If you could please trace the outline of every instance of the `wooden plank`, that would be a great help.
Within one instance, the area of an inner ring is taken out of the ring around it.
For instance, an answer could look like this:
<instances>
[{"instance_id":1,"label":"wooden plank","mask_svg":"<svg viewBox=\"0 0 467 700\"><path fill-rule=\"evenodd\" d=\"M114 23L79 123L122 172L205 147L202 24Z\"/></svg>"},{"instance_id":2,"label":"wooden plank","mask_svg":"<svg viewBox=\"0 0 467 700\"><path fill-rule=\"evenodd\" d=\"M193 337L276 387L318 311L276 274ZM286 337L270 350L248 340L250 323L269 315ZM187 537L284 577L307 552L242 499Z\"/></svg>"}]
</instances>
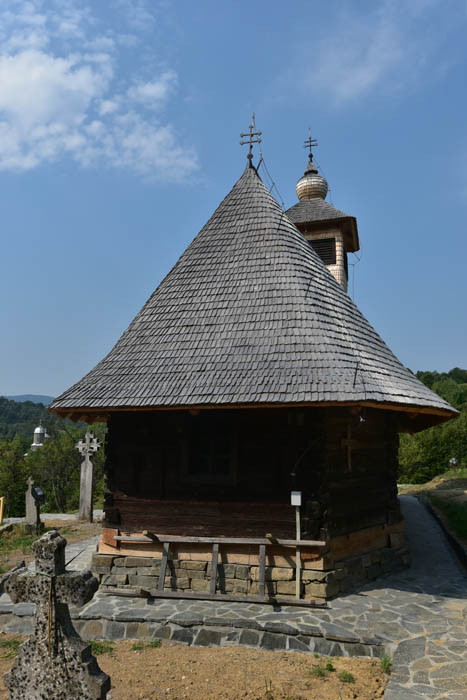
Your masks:
<instances>
[{"instance_id":1,"label":"wooden plank","mask_svg":"<svg viewBox=\"0 0 467 700\"><path fill-rule=\"evenodd\" d=\"M150 598L166 598L181 599L204 600L215 600L231 602L242 602L264 604L293 606L304 607L310 607L318 609L328 609L327 603L313 600L289 598L271 597L261 598L257 596L238 595L238 596L227 594L187 591L163 591L151 589L148 593ZM101 592L105 595L121 595L121 589L116 588L107 590Z\"/></svg>"},{"instance_id":2,"label":"wooden plank","mask_svg":"<svg viewBox=\"0 0 467 700\"><path fill-rule=\"evenodd\" d=\"M216 586L217 570L218 562L219 544L215 542L212 547L211 575L210 584L210 593L215 595L216 590Z\"/></svg>"},{"instance_id":3,"label":"wooden plank","mask_svg":"<svg viewBox=\"0 0 467 700\"><path fill-rule=\"evenodd\" d=\"M387 547L390 534L399 534L404 533L406 523L402 520L392 525L381 525L363 529L349 534L333 537L330 542L330 547L336 561L343 559L347 559L354 556Z\"/></svg>"},{"instance_id":4,"label":"wooden plank","mask_svg":"<svg viewBox=\"0 0 467 700\"><path fill-rule=\"evenodd\" d=\"M162 544L156 542L132 545L124 542L120 542L120 549L116 550L114 546L110 547L103 543L102 538L98 545L98 552L102 554L145 557L161 560L162 554ZM223 563L258 566L258 546L248 545L223 545L222 550L222 559ZM209 562L212 555L212 546L200 544L179 544L175 543L171 545L171 552L176 551L178 558L188 560ZM301 550L302 568L312 570L325 570L332 569L334 564L334 558L329 552L306 550ZM293 552L287 548L270 545L266 549L266 565L274 567L294 567Z\"/></svg>"},{"instance_id":5,"label":"wooden plank","mask_svg":"<svg viewBox=\"0 0 467 700\"><path fill-rule=\"evenodd\" d=\"M259 574L258 591L260 598L264 599L265 593L265 560L266 548L264 544L259 545Z\"/></svg>"},{"instance_id":6,"label":"wooden plank","mask_svg":"<svg viewBox=\"0 0 467 700\"><path fill-rule=\"evenodd\" d=\"M119 546L119 542L114 540L115 536L119 536L119 530L111 528L104 528L102 532L102 542L106 545L111 547L115 549L115 548Z\"/></svg>"},{"instance_id":7,"label":"wooden plank","mask_svg":"<svg viewBox=\"0 0 467 700\"><path fill-rule=\"evenodd\" d=\"M220 537L199 537L168 535L158 535L154 534L150 536L129 535L115 536L115 540L134 544L156 542L187 543L212 544L216 543L221 544L271 545L271 544L288 547L327 547L326 541L302 540L276 539L273 543L270 538L242 538Z\"/></svg>"},{"instance_id":8,"label":"wooden plank","mask_svg":"<svg viewBox=\"0 0 467 700\"><path fill-rule=\"evenodd\" d=\"M160 574L158 584L158 589L163 592L164 588L165 582L165 577L167 565L167 561L169 552L170 544L168 543L164 543L163 546Z\"/></svg>"}]
</instances>

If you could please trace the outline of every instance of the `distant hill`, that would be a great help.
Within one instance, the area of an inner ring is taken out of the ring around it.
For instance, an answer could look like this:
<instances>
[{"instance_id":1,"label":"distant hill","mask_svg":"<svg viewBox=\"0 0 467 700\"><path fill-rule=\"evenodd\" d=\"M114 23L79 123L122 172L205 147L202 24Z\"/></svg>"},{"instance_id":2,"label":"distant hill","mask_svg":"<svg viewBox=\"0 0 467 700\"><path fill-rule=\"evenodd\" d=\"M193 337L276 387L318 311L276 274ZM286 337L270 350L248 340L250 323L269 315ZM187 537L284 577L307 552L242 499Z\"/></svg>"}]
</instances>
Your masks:
<instances>
[{"instance_id":1,"label":"distant hill","mask_svg":"<svg viewBox=\"0 0 467 700\"><path fill-rule=\"evenodd\" d=\"M25 395L14 395L4 396L4 398L18 402L24 402L28 401L34 403L40 403L45 406L49 404L53 401L54 397L45 395L39 395L27 394Z\"/></svg>"},{"instance_id":2,"label":"distant hill","mask_svg":"<svg viewBox=\"0 0 467 700\"><path fill-rule=\"evenodd\" d=\"M76 425L67 419L62 419L56 416L49 414L43 403L39 403L24 399L20 401L16 401L0 396L0 440L9 440L17 436L31 444L34 430L41 422L49 434L52 434L58 430L62 430L67 426L76 426L83 427L87 424L77 422ZM52 397L46 397L48 404Z\"/></svg>"}]
</instances>

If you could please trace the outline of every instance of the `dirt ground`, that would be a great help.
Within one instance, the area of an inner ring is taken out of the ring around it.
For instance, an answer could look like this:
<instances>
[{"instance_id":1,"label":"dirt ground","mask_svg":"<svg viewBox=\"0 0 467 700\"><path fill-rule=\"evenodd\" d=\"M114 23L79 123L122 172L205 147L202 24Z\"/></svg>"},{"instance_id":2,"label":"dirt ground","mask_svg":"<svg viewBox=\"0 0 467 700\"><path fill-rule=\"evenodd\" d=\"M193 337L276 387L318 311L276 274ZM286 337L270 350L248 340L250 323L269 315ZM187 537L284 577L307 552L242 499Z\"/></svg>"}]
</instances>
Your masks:
<instances>
[{"instance_id":1,"label":"dirt ground","mask_svg":"<svg viewBox=\"0 0 467 700\"><path fill-rule=\"evenodd\" d=\"M69 544L101 534L102 526L100 522L95 523L73 520L48 520L43 523L48 530L55 528L59 530ZM35 558L29 546L24 546L8 551L0 551L0 565L6 572L23 559L28 563ZM12 532L3 532L1 536L1 542L4 542L14 537L17 537L19 533L16 526Z\"/></svg>"},{"instance_id":2,"label":"dirt ground","mask_svg":"<svg viewBox=\"0 0 467 700\"><path fill-rule=\"evenodd\" d=\"M231 700L375 700L382 697L388 676L383 673L379 660L362 659L315 657L311 654L251 650L240 646L220 648L190 647L163 641L159 648L145 647L139 651L132 650L135 641L112 642L113 653L98 654L98 662L101 668L111 676L112 687L107 700L155 700L160 698L175 700L186 698L193 700L217 700L221 698ZM7 693L3 684L3 675L11 666L14 660L5 658L9 650L0 647L0 700L7 700ZM342 670L351 673L356 682L345 682L338 679ZM0 640L21 639L16 635L0 635ZM319 677L320 672L312 669L323 668L325 677ZM332 664L333 670L324 671L328 663Z\"/></svg>"}]
</instances>

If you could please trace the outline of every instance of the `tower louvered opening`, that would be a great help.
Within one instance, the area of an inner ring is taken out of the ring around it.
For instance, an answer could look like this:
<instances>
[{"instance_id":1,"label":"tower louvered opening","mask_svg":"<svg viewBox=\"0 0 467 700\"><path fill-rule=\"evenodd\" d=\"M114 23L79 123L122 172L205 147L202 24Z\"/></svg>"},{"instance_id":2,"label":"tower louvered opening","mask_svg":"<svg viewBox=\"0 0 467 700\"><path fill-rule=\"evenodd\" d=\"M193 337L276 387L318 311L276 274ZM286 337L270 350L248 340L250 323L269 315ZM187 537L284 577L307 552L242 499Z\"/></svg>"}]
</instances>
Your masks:
<instances>
[{"instance_id":1,"label":"tower louvered opening","mask_svg":"<svg viewBox=\"0 0 467 700\"><path fill-rule=\"evenodd\" d=\"M319 256L325 265L336 264L336 242L335 238L326 238L322 239L308 240L309 244Z\"/></svg>"}]
</instances>

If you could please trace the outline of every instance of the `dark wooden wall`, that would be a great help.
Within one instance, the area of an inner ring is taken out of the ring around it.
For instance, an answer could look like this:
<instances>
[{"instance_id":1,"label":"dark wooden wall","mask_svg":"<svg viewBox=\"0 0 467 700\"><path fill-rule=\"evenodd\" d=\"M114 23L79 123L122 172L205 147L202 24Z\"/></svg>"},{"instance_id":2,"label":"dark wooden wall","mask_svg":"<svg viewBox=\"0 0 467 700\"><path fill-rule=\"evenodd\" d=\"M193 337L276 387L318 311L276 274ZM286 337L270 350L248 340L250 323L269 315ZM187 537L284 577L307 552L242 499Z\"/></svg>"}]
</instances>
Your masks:
<instances>
[{"instance_id":1,"label":"dark wooden wall","mask_svg":"<svg viewBox=\"0 0 467 700\"><path fill-rule=\"evenodd\" d=\"M312 538L341 534L384 522L393 522L400 518L396 499L397 435L388 412L374 410L366 415L365 423L347 409L319 408L293 408L204 410L196 414L185 411L115 413L110 417L107 441L105 524L109 527L118 527L127 532L140 532L144 529L165 534L256 537L271 533L277 537L295 538L295 513L290 504L290 490L302 490L302 528L305 537ZM190 445L201 444L229 432L232 446L229 467L224 474L195 474L190 459ZM346 438L349 423L355 440L372 446L353 451L351 471L348 467L347 449L340 442Z\"/></svg>"},{"instance_id":2,"label":"dark wooden wall","mask_svg":"<svg viewBox=\"0 0 467 700\"><path fill-rule=\"evenodd\" d=\"M374 409L352 412L344 408L335 408L326 412L325 431L325 463L323 464L320 501L322 522L331 537L356 531L368 527L399 522L401 518L397 494L398 438L396 413ZM347 440L349 427L353 445L349 461L347 447L343 442Z\"/></svg>"}]
</instances>

